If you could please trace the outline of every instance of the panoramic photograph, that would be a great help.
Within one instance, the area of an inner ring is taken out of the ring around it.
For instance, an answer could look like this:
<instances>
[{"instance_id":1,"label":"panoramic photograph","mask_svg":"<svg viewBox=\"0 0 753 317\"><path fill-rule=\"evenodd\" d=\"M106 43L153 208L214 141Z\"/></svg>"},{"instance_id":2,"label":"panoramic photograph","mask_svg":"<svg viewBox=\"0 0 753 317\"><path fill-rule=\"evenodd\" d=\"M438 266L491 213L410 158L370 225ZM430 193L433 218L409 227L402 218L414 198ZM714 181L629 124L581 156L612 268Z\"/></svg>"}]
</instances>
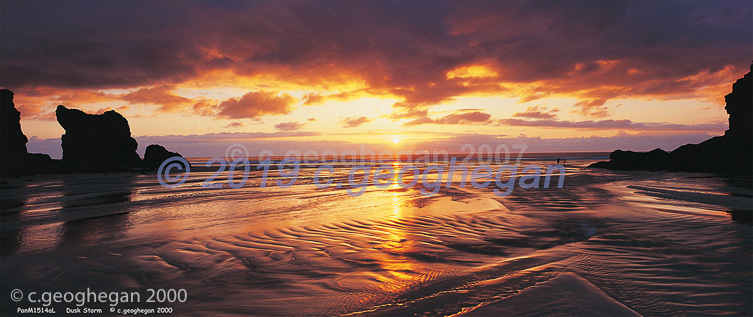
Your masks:
<instances>
[{"instance_id":1,"label":"panoramic photograph","mask_svg":"<svg viewBox=\"0 0 753 317\"><path fill-rule=\"evenodd\" d=\"M747 1L156 1L0 1L0 316L753 316L753 3Z\"/></svg>"}]
</instances>

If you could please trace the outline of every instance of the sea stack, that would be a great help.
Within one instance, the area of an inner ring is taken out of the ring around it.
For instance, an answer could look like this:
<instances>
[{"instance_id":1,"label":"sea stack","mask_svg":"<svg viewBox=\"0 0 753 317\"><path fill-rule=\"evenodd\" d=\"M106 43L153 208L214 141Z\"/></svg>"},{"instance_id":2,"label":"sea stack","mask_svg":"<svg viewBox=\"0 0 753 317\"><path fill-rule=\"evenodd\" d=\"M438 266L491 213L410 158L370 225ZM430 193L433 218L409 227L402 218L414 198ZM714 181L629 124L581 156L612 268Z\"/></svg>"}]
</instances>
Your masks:
<instances>
[{"instance_id":1,"label":"sea stack","mask_svg":"<svg viewBox=\"0 0 753 317\"><path fill-rule=\"evenodd\" d=\"M167 158L182 155L168 151L160 145L150 145L147 149L144 160L140 158L136 151L138 145L136 140L132 138L128 121L120 114L112 110L99 115L87 114L77 109L69 109L62 105L58 106L55 113L59 124L66 130L62 138L63 160L52 160L48 154L29 154L26 147L28 140L22 131L20 123L21 113L15 108L13 92L7 89L0 89L0 178L15 177L26 175L87 172L122 172L142 170L146 168L157 168Z\"/></svg>"},{"instance_id":2,"label":"sea stack","mask_svg":"<svg viewBox=\"0 0 753 317\"><path fill-rule=\"evenodd\" d=\"M7 89L0 89L0 143L2 155L0 158L5 159L25 156L27 152L26 144L28 140L21 130L20 119L20 112L16 109L13 101L14 93Z\"/></svg>"},{"instance_id":3,"label":"sea stack","mask_svg":"<svg viewBox=\"0 0 753 317\"><path fill-rule=\"evenodd\" d=\"M750 70L744 77L737 80L733 85L733 89L731 93L725 96L726 110L729 115L729 128L725 133L726 137L745 139L749 140L753 139L753 79L751 73L753 73L753 63Z\"/></svg>"},{"instance_id":4,"label":"sea stack","mask_svg":"<svg viewBox=\"0 0 753 317\"><path fill-rule=\"evenodd\" d=\"M167 159L171 157L177 156L182 157L179 153L171 152L165 149L162 145L153 144L146 147L144 158L143 161L144 166L150 168L157 168Z\"/></svg>"},{"instance_id":5,"label":"sea stack","mask_svg":"<svg viewBox=\"0 0 753 317\"><path fill-rule=\"evenodd\" d=\"M28 154L26 146L28 140L21 129L20 120L21 114L15 107L13 99L14 93L6 89L0 89L0 178L13 177L37 173L50 173L60 170L60 165L46 154Z\"/></svg>"},{"instance_id":6,"label":"sea stack","mask_svg":"<svg viewBox=\"0 0 753 317\"><path fill-rule=\"evenodd\" d=\"M0 176L11 176L16 174L18 164L22 164L27 154L26 144L28 140L21 130L20 121L20 113L15 107L13 100L14 94L9 90L3 88L0 92Z\"/></svg>"},{"instance_id":7,"label":"sea stack","mask_svg":"<svg viewBox=\"0 0 753 317\"><path fill-rule=\"evenodd\" d=\"M123 116L113 110L107 111L99 115L87 114L77 109L69 109L61 105L56 110L57 121L65 129L65 133L62 137L63 161L64 163L82 171L99 172L124 171L133 168L141 167L141 160L136 151L138 145L136 140L132 138L128 122Z\"/></svg>"}]
</instances>

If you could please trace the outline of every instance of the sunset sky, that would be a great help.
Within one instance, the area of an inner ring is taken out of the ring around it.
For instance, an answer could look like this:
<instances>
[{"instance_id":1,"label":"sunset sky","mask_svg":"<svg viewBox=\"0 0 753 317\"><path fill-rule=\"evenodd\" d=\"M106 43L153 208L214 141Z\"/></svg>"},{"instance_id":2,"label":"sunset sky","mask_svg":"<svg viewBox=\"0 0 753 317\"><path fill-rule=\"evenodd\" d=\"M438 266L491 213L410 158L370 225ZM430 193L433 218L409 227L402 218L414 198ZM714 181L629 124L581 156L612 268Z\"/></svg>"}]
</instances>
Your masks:
<instances>
[{"instance_id":1,"label":"sunset sky","mask_svg":"<svg viewBox=\"0 0 753 317\"><path fill-rule=\"evenodd\" d=\"M753 57L753 14L750 1L532 2L365 2L295 1L273 2L125 1L51 2L1 1L0 86L13 90L31 152L45 152L60 158L59 139L64 130L55 122L54 109L59 104L97 114L113 108L127 118L142 155L144 146L157 142L186 156L221 156L227 146L239 142L254 152L270 148L276 154L288 149L338 150L363 144L371 147L459 151L462 144L527 144L530 151L610 151L616 149L649 150L660 146L667 150L723 133L727 126L723 96L731 91L731 84L748 71Z\"/></svg>"}]
</instances>

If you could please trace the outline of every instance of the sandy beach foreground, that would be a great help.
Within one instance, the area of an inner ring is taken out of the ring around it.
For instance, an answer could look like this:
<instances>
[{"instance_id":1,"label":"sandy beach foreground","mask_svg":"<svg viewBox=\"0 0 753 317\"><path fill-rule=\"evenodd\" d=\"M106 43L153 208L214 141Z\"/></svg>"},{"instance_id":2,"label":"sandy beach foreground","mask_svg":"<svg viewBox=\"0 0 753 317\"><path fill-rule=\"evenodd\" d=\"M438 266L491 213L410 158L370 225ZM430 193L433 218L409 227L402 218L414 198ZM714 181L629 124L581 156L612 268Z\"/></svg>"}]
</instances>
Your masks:
<instances>
[{"instance_id":1,"label":"sandy beach foreground","mask_svg":"<svg viewBox=\"0 0 753 317\"><path fill-rule=\"evenodd\" d=\"M2 315L18 315L21 307L54 307L58 313L76 307L102 308L105 315L111 309L154 309L167 307L179 315L513 315L520 316L749 315L753 313L752 234L749 217L752 202L749 181L696 173L616 172L586 168L594 159L569 159L564 188L516 189L509 197L496 197L490 188L442 188L436 196L421 196L418 188L370 188L360 197L350 197L343 188L318 189L310 183L312 170L303 170L300 182L287 189L276 187L259 188L256 173L243 188L201 188L201 183L211 172L198 172L182 187L168 190L159 185L154 174L92 174L12 179L2 186ZM8 294L17 289L25 294L51 292L140 292L140 302L68 304L21 301L13 302ZM186 290L185 302L145 303L148 289ZM330 176L335 182L348 176L339 174Z\"/></svg>"}]
</instances>

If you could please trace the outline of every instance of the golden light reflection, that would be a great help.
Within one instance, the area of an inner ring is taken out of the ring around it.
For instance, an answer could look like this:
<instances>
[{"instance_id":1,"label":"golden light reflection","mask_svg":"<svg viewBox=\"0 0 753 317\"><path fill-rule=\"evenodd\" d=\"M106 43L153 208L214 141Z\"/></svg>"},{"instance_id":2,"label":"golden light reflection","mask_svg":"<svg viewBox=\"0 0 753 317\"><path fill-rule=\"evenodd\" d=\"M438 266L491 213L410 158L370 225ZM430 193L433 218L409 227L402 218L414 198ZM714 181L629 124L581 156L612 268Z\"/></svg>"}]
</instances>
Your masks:
<instances>
[{"instance_id":1,"label":"golden light reflection","mask_svg":"<svg viewBox=\"0 0 753 317\"><path fill-rule=\"evenodd\" d=\"M342 70L335 70L313 74L290 70L271 67L257 69L254 73L241 73L231 70L219 70L207 71L197 77L180 84L182 88L206 89L219 88L230 89L253 90L261 89L266 90L284 90L317 91L325 95L343 92L356 92L360 95L372 95L363 92L368 86L364 80L358 74ZM388 93L379 93L380 97Z\"/></svg>"},{"instance_id":2,"label":"golden light reflection","mask_svg":"<svg viewBox=\"0 0 753 317\"><path fill-rule=\"evenodd\" d=\"M396 192L392 192L392 203L393 215L399 218L402 215L400 214L402 201L399 193L395 191ZM399 184L393 183L394 184L388 188L391 189L395 189L399 188Z\"/></svg>"},{"instance_id":3,"label":"golden light reflection","mask_svg":"<svg viewBox=\"0 0 753 317\"><path fill-rule=\"evenodd\" d=\"M476 78L497 77L498 73L492 69L487 66L483 65L473 65L471 66L466 66L457 68L448 72L446 75L448 79L457 78Z\"/></svg>"},{"instance_id":4,"label":"golden light reflection","mask_svg":"<svg viewBox=\"0 0 753 317\"><path fill-rule=\"evenodd\" d=\"M397 294L405 292L416 284L421 282L419 278L423 267L419 262L411 258L401 255L408 253L415 252L414 243L408 236L408 233L400 226L384 226L385 235L382 245L383 252L379 252L378 260L385 272L374 277L380 282L380 287L383 291ZM391 191L391 206L394 216L399 219L403 218L402 210L406 200L405 192L397 191L400 187L396 182L386 189Z\"/></svg>"},{"instance_id":5,"label":"golden light reflection","mask_svg":"<svg viewBox=\"0 0 753 317\"><path fill-rule=\"evenodd\" d=\"M398 218L402 217L401 216L401 207L404 203L403 193L399 191L401 185L398 183L397 172L400 168L399 162L393 161L391 165L395 172L390 180L393 183L385 189L391 193L392 201L392 207L393 215Z\"/></svg>"}]
</instances>

